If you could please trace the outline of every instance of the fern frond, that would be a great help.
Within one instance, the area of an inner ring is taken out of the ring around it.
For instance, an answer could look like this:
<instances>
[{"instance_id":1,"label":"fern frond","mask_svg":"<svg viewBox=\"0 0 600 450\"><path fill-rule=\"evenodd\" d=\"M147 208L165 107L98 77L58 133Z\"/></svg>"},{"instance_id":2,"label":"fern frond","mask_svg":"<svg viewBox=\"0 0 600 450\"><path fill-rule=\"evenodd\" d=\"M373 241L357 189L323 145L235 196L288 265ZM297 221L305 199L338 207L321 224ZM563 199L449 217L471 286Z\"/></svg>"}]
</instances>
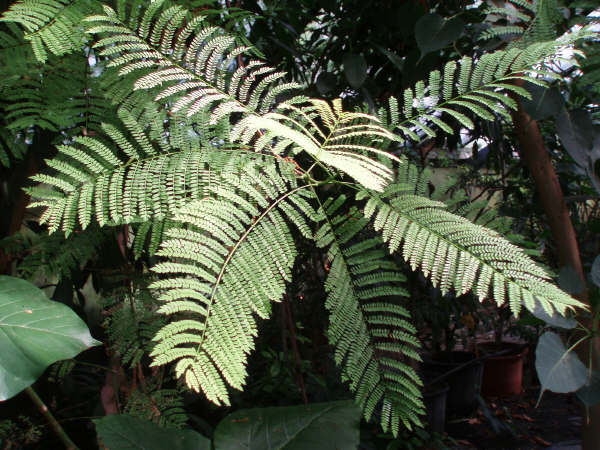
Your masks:
<instances>
[{"instance_id":1,"label":"fern frond","mask_svg":"<svg viewBox=\"0 0 600 450\"><path fill-rule=\"evenodd\" d=\"M86 37L80 24L83 19L97 10L96 2L89 0L21 0L13 3L0 19L1 22L11 22L19 24L25 31L25 39L29 41L37 60L41 62L46 62L49 52L57 56L61 56L81 49Z\"/></svg>"},{"instance_id":2,"label":"fern frond","mask_svg":"<svg viewBox=\"0 0 600 450\"><path fill-rule=\"evenodd\" d=\"M247 55L249 48L236 46L236 38L228 34L221 28L205 25L203 16L198 16L185 21L188 12L178 6L168 7L164 0L156 0L138 17L132 16L125 20L126 11L119 11L119 15L106 6L104 15L91 16L87 20L92 25L88 32L104 36L95 45L101 56L111 57L110 66L119 67L121 75L141 70L146 73L136 81L134 89L158 89L156 101L173 99L172 111L184 111L189 117L205 110L212 111L210 122L215 124L234 113L264 113L270 109L275 98L267 94L275 90L281 95L300 86L295 84L282 84L278 81L285 75L269 67L259 60L251 60L245 65L232 70L232 66L237 65L238 56ZM149 72L144 71L150 67L156 69ZM137 14L139 10L131 10Z\"/></svg>"},{"instance_id":3,"label":"fern frond","mask_svg":"<svg viewBox=\"0 0 600 450\"><path fill-rule=\"evenodd\" d=\"M247 144L252 141L256 132L260 132L260 137L254 145L257 150L277 139L279 143L273 147L279 154L284 152L294 154L304 150L318 161L344 172L366 187L380 192L391 180L394 174L389 167L369 157L374 154L392 160L399 161L397 157L376 147L377 142L392 142L396 140L395 136L379 124L376 117L361 113L343 111L340 99L335 99L331 105L323 100L311 99L301 104L297 99L293 102L283 102L277 105L276 111L262 116L251 115L239 121L233 128L231 134L232 140Z\"/></svg>"},{"instance_id":4,"label":"fern frond","mask_svg":"<svg viewBox=\"0 0 600 450\"><path fill-rule=\"evenodd\" d=\"M238 173L246 169L246 164L260 161L268 167L270 161L274 164L274 158L245 151L234 151L203 146L196 140L188 140L184 149L167 147L171 152L166 153L152 143L144 131L128 112L121 110L120 115L127 131L110 124L102 124L105 138L77 137L73 144L59 146L59 155L46 162L52 171L36 175L31 179L48 186L28 189L34 200L31 207L40 206L45 208L40 221L48 224L51 233L61 228L68 234L75 228L77 221L84 230L94 219L101 225L143 222L151 218L161 220L169 217L188 201L201 198L207 194L207 186L219 179L222 172Z\"/></svg>"},{"instance_id":5,"label":"fern frond","mask_svg":"<svg viewBox=\"0 0 600 450\"><path fill-rule=\"evenodd\" d=\"M403 186L391 186L383 195L363 190L356 196L360 200L367 199L364 211L365 217L372 219L376 230L381 231L383 238L388 244L390 252L401 251L404 259L414 270L420 267L425 276L431 280L434 286L439 286L443 293L453 289L460 295L472 290L482 301L490 295L500 306L507 300L513 313L518 314L523 304L532 310L537 299L550 314L555 310L562 314L568 309L584 306L551 283L548 274L531 260L517 247L507 241L495 232L470 222L445 210L445 204L421 197L405 193Z\"/></svg>"},{"instance_id":6,"label":"fern frond","mask_svg":"<svg viewBox=\"0 0 600 450\"><path fill-rule=\"evenodd\" d=\"M410 429L413 425L422 426L419 417L424 411L420 390L421 383L409 360L420 361L418 353L419 343L414 335L415 330L409 321L411 314L401 305L401 298L409 295L401 286L405 279L391 258L386 254L382 240L378 237L368 237L364 230L369 223L356 208L343 208L346 197L342 196L335 200L329 199L319 211L324 218L324 223L316 233L315 240L319 247L327 248L330 267L325 286L328 295L325 305L330 312L329 341L335 348L335 360L342 368L342 377L350 380L350 386L368 421L378 409L383 430L390 430L396 437L401 423Z\"/></svg>"},{"instance_id":7,"label":"fern frond","mask_svg":"<svg viewBox=\"0 0 600 450\"><path fill-rule=\"evenodd\" d=\"M254 347L253 340L257 333L254 313L262 318L269 317L272 302L280 300L285 291L285 282L290 281L292 268L297 252L291 230L286 222L294 223L302 234L311 237L306 219L316 214L309 206L305 197L310 195L305 186L297 187L293 179L278 176L272 172L266 177L262 170L255 169L229 178L229 183L208 187L213 196L192 202L181 209L174 219L186 228L167 233L168 239L162 243L158 255L169 259L153 267L153 272L169 276L151 285L162 293L158 299L164 303L159 312L175 316L172 322L159 331L155 337L157 343L152 352L153 365L162 365L176 360L175 371L177 377L182 377L191 389L203 392L209 400L217 404L229 404L229 396L226 385L242 390L246 376L245 364L247 356Z\"/></svg>"},{"instance_id":8,"label":"fern frond","mask_svg":"<svg viewBox=\"0 0 600 450\"><path fill-rule=\"evenodd\" d=\"M530 94L521 88L513 85L514 80L523 80L545 85L538 75L551 75L549 71L533 68L553 57L577 39L590 36L590 29L583 28L582 30L564 35L559 39L533 43L523 48L512 48L485 54L477 61L467 55L460 60L447 63L442 74L438 71L433 71L429 76L430 84L426 87L420 86L418 91L425 91L427 96L420 100L415 97L415 92L411 87L404 91L402 110L403 116L399 114L399 102L396 98L390 97L387 114L380 114L380 119L404 139L419 141L418 131L431 136L437 127L448 133L453 134L452 118L462 127L471 129L475 126L470 116L474 116L484 120L493 120L497 115L510 122L509 110L516 109L516 102L508 95L513 93L530 99Z\"/></svg>"},{"instance_id":9,"label":"fern frond","mask_svg":"<svg viewBox=\"0 0 600 450\"><path fill-rule=\"evenodd\" d=\"M143 75L135 81L133 89L157 90L156 101L168 101L171 112L182 112L200 122L212 126L232 121L238 124L231 129L230 142L248 144L256 138L256 134L267 131L269 135L260 137L257 150L268 148L279 153L293 144L321 162L345 172L368 188L379 190L391 179L389 169L360 153L378 151L370 146L355 146L343 142L345 132L349 133L346 142L358 134L375 136L383 135L388 139L396 139L387 130L374 124L375 118L347 112L337 111L322 101L312 101L303 109L299 104L304 98L295 98L293 102L276 103L277 98L297 89L300 85L280 82L285 75L255 58L244 65L238 65L239 57L247 52L248 47L235 47L236 39L217 27L205 26L203 16L194 17L184 25L185 11L178 7L161 9L165 1L157 0L137 20L137 33L113 11L105 7L105 15L87 18L93 25L88 32L104 36L95 45L102 55L110 58L109 66L118 67L121 75L142 71ZM329 143L313 120L305 120L313 112L332 119L325 123L338 142ZM288 112L293 107L299 114L301 121L290 120L290 116L268 111L275 109ZM351 128L351 123L363 119L363 126ZM232 120L235 114L242 115L242 120ZM321 142L315 139L316 133L322 138ZM305 108L317 110L307 112Z\"/></svg>"}]
</instances>

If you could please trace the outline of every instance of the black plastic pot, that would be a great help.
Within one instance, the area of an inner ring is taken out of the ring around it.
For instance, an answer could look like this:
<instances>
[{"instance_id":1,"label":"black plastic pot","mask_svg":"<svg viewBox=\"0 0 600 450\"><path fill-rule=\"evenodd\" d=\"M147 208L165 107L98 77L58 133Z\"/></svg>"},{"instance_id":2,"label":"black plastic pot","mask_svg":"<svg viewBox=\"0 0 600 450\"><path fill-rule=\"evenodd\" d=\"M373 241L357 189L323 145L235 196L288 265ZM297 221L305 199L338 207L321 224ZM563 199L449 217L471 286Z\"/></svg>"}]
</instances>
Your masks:
<instances>
[{"instance_id":1,"label":"black plastic pot","mask_svg":"<svg viewBox=\"0 0 600 450\"><path fill-rule=\"evenodd\" d=\"M476 409L478 404L477 398L481 391L483 368L483 364L481 360L476 360L475 354L471 352L456 351L451 353L446 361L426 359L422 362L424 369L428 372L434 372L440 375L449 374L442 379L449 385L449 391L447 397L447 405L448 413L454 415L468 415Z\"/></svg>"},{"instance_id":2,"label":"black plastic pot","mask_svg":"<svg viewBox=\"0 0 600 450\"><path fill-rule=\"evenodd\" d=\"M426 409L427 414L426 417L429 431L439 433L443 433L445 428L447 395L449 388L448 384L444 382L439 382L434 385L426 387L423 394L423 399Z\"/></svg>"}]
</instances>

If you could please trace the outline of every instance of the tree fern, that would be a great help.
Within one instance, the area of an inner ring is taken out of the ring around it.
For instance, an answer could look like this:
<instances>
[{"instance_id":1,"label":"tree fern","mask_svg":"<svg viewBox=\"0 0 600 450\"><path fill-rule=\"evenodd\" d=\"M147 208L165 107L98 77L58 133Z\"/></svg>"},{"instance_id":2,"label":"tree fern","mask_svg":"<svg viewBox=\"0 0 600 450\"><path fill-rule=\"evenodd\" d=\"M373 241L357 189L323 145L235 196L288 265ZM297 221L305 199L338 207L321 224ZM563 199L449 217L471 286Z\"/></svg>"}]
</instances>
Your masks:
<instances>
[{"instance_id":1,"label":"tree fern","mask_svg":"<svg viewBox=\"0 0 600 450\"><path fill-rule=\"evenodd\" d=\"M292 142L312 156L347 173L354 178L358 177L371 188L381 188L381 179L389 181L390 177L382 167L371 160L354 154L351 147L335 144L342 148L331 152L324 148L325 142L315 142L314 133L285 116L269 113L277 104L278 97L288 95L300 86L294 83L280 83L285 73L279 72L255 58L231 71L232 64L250 49L234 46L236 39L215 26L204 26L204 17L197 16L183 25L187 12L178 6L169 7L167 2L158 0L142 14L128 20L124 12L117 13L105 6L105 14L87 18L93 25L88 32L107 36L98 41L94 48L101 49L100 55L111 57L110 66L119 67L121 76L139 70L146 73L135 82L134 89L152 89L160 87L154 101L170 101L170 111L181 112L195 119L208 115L208 124L215 125L230 120L235 113L244 115L230 141L247 143L262 129L269 130L269 135L261 139L259 149L263 148L273 139L283 140L283 147ZM339 108L334 112L346 124L357 117L345 114ZM312 102L307 108L326 107L323 103ZM362 130L375 134L375 124ZM386 133L390 139L395 138L381 128L377 133ZM293 103L299 103L307 99L300 97ZM372 176L377 177L373 184L369 181ZM336 134L343 128L338 126ZM148 68L156 69L147 73Z\"/></svg>"},{"instance_id":2,"label":"tree fern","mask_svg":"<svg viewBox=\"0 0 600 450\"><path fill-rule=\"evenodd\" d=\"M436 71L430 72L428 86L420 86L419 93L427 92L427 97L415 96L416 89L409 88L405 90L402 103L394 97L389 98L387 112L380 111L380 118L405 139L416 141L422 140L417 131L429 137L437 136L436 128L453 135L452 118L459 126L471 129L475 127L469 115L485 120L494 120L497 115L503 120L510 121L509 110L517 107L516 102L509 94L530 98L528 91L512 83L519 79L545 86L546 82L538 78L532 67L552 57L562 48L580 37L590 35L585 28L581 33L566 35L557 40L534 43L522 49L514 48L485 54L477 61L467 55L457 62L451 61L445 65L443 72ZM550 72L543 72L547 77L559 77Z\"/></svg>"},{"instance_id":3,"label":"tree fern","mask_svg":"<svg viewBox=\"0 0 600 450\"><path fill-rule=\"evenodd\" d=\"M560 38L453 61L404 92L401 101L393 97L377 117L357 111L344 111L340 99L330 102L299 96L296 83L284 82L285 75L264 63L237 37L169 1L118 0L116 11L104 5L102 13L87 17L88 32L98 39L93 48L102 70L99 90L118 107L117 116L97 127L96 134L67 140L47 163L49 169L32 178L41 185L29 189L51 232L61 229L67 234L96 222L102 226L134 224L132 250L137 257L159 245L152 292L169 322L154 336L153 366L174 363L176 376L219 406L230 404L229 386L241 390L246 381L246 360L257 332L256 316L267 319L273 303L283 296L297 253L295 236L298 232L327 252L329 269L325 288L330 319L328 336L335 349L335 359L368 418L378 414L383 427L397 434L400 426L418 424L423 408L418 390L420 383L410 363L418 358L414 330L401 303L403 277L384 248L386 243L391 253L400 252L413 269L418 268L445 292L453 288L459 295L472 289L481 299L492 296L499 305L508 300L514 313L538 300L548 312L582 306L550 283L548 275L521 251L498 234L445 210L442 203L426 198L426 177L417 174L407 161L393 154L395 141L412 140L474 126L473 117L484 120L509 119L508 110L517 106L510 93L528 97L528 92L512 82L523 79L543 85L537 74L544 68L532 69L587 33L587 29ZM128 362L138 360L144 348L132 344L125 352ZM351 201L338 194L359 191ZM54 0L44 0L40 8L43 13Z\"/></svg>"},{"instance_id":4,"label":"tree fern","mask_svg":"<svg viewBox=\"0 0 600 450\"><path fill-rule=\"evenodd\" d=\"M165 149L152 141L125 109L120 112L125 129L109 124L102 124L103 138L81 137L76 138L73 145L61 145L57 156L47 162L52 172L36 175L32 179L46 185L28 189L36 201L30 206L46 208L41 217L41 223L48 223L50 231L61 229L67 233L72 232L78 222L84 230L94 218L101 226L147 221L152 218L160 220L169 217L189 200L203 197L209 184L220 176L221 171L242 171L246 161L267 157L247 152L203 147L197 139L190 139L185 148L173 148L164 143Z\"/></svg>"}]
</instances>

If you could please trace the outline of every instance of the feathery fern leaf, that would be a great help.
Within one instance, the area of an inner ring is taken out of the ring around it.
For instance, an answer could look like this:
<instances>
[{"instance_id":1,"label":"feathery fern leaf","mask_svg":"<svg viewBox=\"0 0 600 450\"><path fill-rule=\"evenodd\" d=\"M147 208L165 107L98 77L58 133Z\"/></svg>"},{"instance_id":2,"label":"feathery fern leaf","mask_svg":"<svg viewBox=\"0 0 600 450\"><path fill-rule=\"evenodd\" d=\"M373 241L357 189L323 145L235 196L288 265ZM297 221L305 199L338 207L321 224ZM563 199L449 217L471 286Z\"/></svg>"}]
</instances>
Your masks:
<instances>
[{"instance_id":1,"label":"feathery fern leaf","mask_svg":"<svg viewBox=\"0 0 600 450\"><path fill-rule=\"evenodd\" d=\"M523 304L533 310L536 298L549 314L555 310L564 315L567 309L585 306L550 283L550 277L517 247L507 241L497 233L446 211L444 204L422 197L404 193L402 186L391 185L383 195L363 190L356 195L359 200L367 199L364 211L365 218L373 218L375 230L380 230L392 253L401 250L403 257L414 271L418 266L435 286L439 286L442 292L447 292L452 288L460 295L472 290L482 300L491 295L499 306L507 300L513 313L518 314Z\"/></svg>"},{"instance_id":2,"label":"feathery fern leaf","mask_svg":"<svg viewBox=\"0 0 600 450\"><path fill-rule=\"evenodd\" d=\"M182 112L195 119L208 118L208 126L232 120L235 113L243 117L232 130L229 141L247 144L259 135L258 149L267 148L278 153L292 144L324 163L343 171L369 188L380 190L391 178L388 168L359 153L363 151L378 151L370 147L345 144L343 133L349 133L348 139L358 134L384 135L389 139L395 139L391 133L373 123L378 119L369 117L361 127L348 127L362 116L358 114L341 112L341 101L331 107L321 100L309 102L308 109L293 105L305 100L302 96L291 102L276 104L277 99L300 87L294 83L281 83L285 73L276 71L259 60L253 60L232 70L239 56L248 52L248 47L235 47L236 39L217 27L205 26L203 16L197 16L183 25L187 12L179 6L161 9L166 2L159 0L152 3L140 17L124 22L122 15L105 6L105 15L89 16L88 21L94 24L88 32L104 36L94 46L100 50L100 55L110 58L109 66L120 68L121 76L138 71L145 73L134 83L134 89L159 89L155 101L169 101L170 112ZM334 133L334 142L329 140L313 121L315 111L327 120L328 133ZM275 106L284 112L294 109L311 129L285 115L275 112L269 113ZM268 136L261 136L260 130L268 130Z\"/></svg>"},{"instance_id":3,"label":"feathery fern leaf","mask_svg":"<svg viewBox=\"0 0 600 450\"><path fill-rule=\"evenodd\" d=\"M57 56L61 56L76 50L80 50L86 38L80 24L86 16L97 10L96 2L92 0L21 0L12 4L0 19L0 21L17 23L25 29L25 39L29 41L37 60L41 62L46 62L49 52Z\"/></svg>"},{"instance_id":4,"label":"feathery fern leaf","mask_svg":"<svg viewBox=\"0 0 600 450\"><path fill-rule=\"evenodd\" d=\"M84 230L94 218L100 225L142 222L151 218L162 220L173 215L174 211L189 201L203 197L209 184L216 180L223 171L235 173L244 170L245 164L260 159L266 164L275 158L244 151L229 151L202 145L196 140L189 139L185 149L166 147L167 153L153 144L141 128L125 110L120 112L128 133L110 124L103 124L102 128L107 139L84 137L75 138L73 145L61 145L57 156L47 162L53 172L34 175L32 179L46 185L27 189L36 201L29 206L45 208L39 222L48 224L51 233L61 228L68 234L75 228L77 221Z\"/></svg>"},{"instance_id":5,"label":"feathery fern leaf","mask_svg":"<svg viewBox=\"0 0 600 450\"><path fill-rule=\"evenodd\" d=\"M383 155L386 159L400 161L396 156L378 149L374 146L379 141L391 142L396 140L395 135L379 125L376 117L361 113L343 111L340 99L333 100L332 105L322 100L310 99L304 104L295 104L295 102L283 102L278 105L275 112L268 113L260 117L251 115L239 121L232 130L231 135L233 141L239 141L243 144L249 144L256 132L260 132L260 137L254 144L255 150L259 150L276 139L280 141L272 147L278 153L288 153L295 154L304 150L318 161L342 171L366 187L381 192L393 177L393 171L384 164L372 159L369 154ZM323 127L318 126L316 117L322 122ZM370 143L362 143L366 139Z\"/></svg>"},{"instance_id":6,"label":"feathery fern leaf","mask_svg":"<svg viewBox=\"0 0 600 450\"><path fill-rule=\"evenodd\" d=\"M368 421L378 407L380 411L381 423L384 432L390 430L396 437L401 423L410 429L413 424L420 426L419 416L424 413L420 390L421 382L410 363L410 359L420 360L418 353L419 343L414 335L416 331L409 321L411 317L399 300L409 294L401 285L405 278L385 251L383 241L378 237L368 237L363 230L369 223L356 208L343 208L346 197L342 196L335 200L329 199L318 212L326 219L314 237L318 246L327 249L330 268L325 285L328 295L325 305L330 312L329 341L335 348L335 359L337 364L342 366L342 376L350 380L350 389L355 392L357 402L362 408Z\"/></svg>"},{"instance_id":7,"label":"feathery fern leaf","mask_svg":"<svg viewBox=\"0 0 600 450\"><path fill-rule=\"evenodd\" d=\"M526 80L542 86L547 84L538 75L559 76L548 71L532 69L533 67L553 57L562 49L581 38L590 36L590 29L584 28L579 31L566 34L555 40L533 43L521 49L516 47L485 54L477 61L467 55L457 62L451 61L446 64L442 73L436 70L429 74L429 86L405 89L402 104L394 97L390 97L387 114L380 113L380 117L384 123L388 123L389 128L398 132L405 139L420 141L419 132L435 137L437 127L446 133L452 134L453 130L448 117L457 121L460 126L471 129L475 126L469 115L485 120L493 120L497 114L507 121L511 120L508 110L517 108L517 103L508 95L512 93L530 99L530 94L523 88L513 84L514 80ZM415 91L426 92L427 96L415 96Z\"/></svg>"},{"instance_id":8,"label":"feathery fern leaf","mask_svg":"<svg viewBox=\"0 0 600 450\"><path fill-rule=\"evenodd\" d=\"M305 186L296 187L294 178L289 176L290 163L283 163L280 167L287 175L275 173L267 167L248 169L240 176L230 176L227 183L209 186L210 197L192 202L181 209L174 219L186 228L167 232L168 239L163 242L158 254L169 259L152 268L155 273L169 275L164 279L153 283L152 287L162 292L158 300L165 303L158 312L175 316L174 320L158 332L154 339L158 342L152 351L153 365L162 365L176 360L175 372L178 377L183 377L190 388L204 393L209 400L217 404L229 404L229 396L226 385L242 390L246 376L245 362L257 332L254 314L262 318L269 317L272 302L280 300L285 291L285 282L290 281L291 271L297 252L291 230L286 222L292 222L307 238L311 235L306 219L316 217L305 197L310 195Z\"/></svg>"}]
</instances>

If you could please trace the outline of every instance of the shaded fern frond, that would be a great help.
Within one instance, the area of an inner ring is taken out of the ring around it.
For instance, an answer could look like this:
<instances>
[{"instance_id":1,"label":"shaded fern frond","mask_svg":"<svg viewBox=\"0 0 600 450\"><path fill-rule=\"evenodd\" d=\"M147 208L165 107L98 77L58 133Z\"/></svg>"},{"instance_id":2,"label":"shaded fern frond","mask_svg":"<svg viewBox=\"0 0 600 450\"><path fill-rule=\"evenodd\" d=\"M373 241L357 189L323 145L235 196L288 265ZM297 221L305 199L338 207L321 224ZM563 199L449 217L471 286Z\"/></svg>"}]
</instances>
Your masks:
<instances>
[{"instance_id":1,"label":"shaded fern frond","mask_svg":"<svg viewBox=\"0 0 600 450\"><path fill-rule=\"evenodd\" d=\"M497 233L446 211L443 204L426 198L403 193L402 187L390 186L384 195L362 190L356 198L367 200L364 210L365 217L372 219L376 230L380 230L391 252L401 251L403 257L414 271L418 266L427 278L444 293L453 289L460 295L472 290L482 301L490 295L499 306L508 301L514 314L518 314L523 304L532 310L535 306L535 299L539 300L545 310L551 313L555 310L564 315L567 309L584 306L553 285L547 273L539 267L517 247L507 241Z\"/></svg>"},{"instance_id":2,"label":"shaded fern frond","mask_svg":"<svg viewBox=\"0 0 600 450\"><path fill-rule=\"evenodd\" d=\"M0 242L0 246L6 254L14 254L18 260L16 267L17 272L21 277L31 279L42 276L51 279L58 277L58 279L69 278L82 267L84 267L98 255L100 249L113 235L103 230L91 228L84 233L78 233L67 240L60 232L53 235L36 234L27 230L5 238Z\"/></svg>"},{"instance_id":3,"label":"shaded fern frond","mask_svg":"<svg viewBox=\"0 0 600 450\"><path fill-rule=\"evenodd\" d=\"M557 0L539 0L532 2L521 0L511 0L505 2L505 7L490 7L485 10L489 15L487 20L494 22L480 37L483 41L498 37L512 36L515 40L509 46L524 48L532 43L553 40L556 34L556 26L562 19ZM506 25L495 25L499 21L506 23Z\"/></svg>"},{"instance_id":4,"label":"shaded fern frond","mask_svg":"<svg viewBox=\"0 0 600 450\"><path fill-rule=\"evenodd\" d=\"M114 115L115 109L102 95L96 79L92 78L87 66L81 64L80 55L70 55L62 58L50 57L45 66L44 70L32 77L25 74L9 86L1 99L7 102L4 108L9 130L23 130L34 126L53 131L63 131L69 135L90 134L100 131L100 122Z\"/></svg>"},{"instance_id":5,"label":"shaded fern frond","mask_svg":"<svg viewBox=\"0 0 600 450\"><path fill-rule=\"evenodd\" d=\"M377 408L383 430L390 430L396 437L401 423L410 429L413 425L422 426L419 418L424 412L420 389L422 384L409 360L421 360L416 350L421 346L414 335L416 331L410 321L410 313L402 306L401 298L409 295L401 283L406 280L385 250L383 241L378 237L369 237L363 230L370 224L356 208L343 208L346 199L342 196L335 200L328 200L319 211L326 219L315 236L318 247L327 248L330 267L325 286L328 295L325 305L330 312L329 341L335 347L335 362L342 367L342 377L349 380L351 388L368 421Z\"/></svg>"},{"instance_id":6,"label":"shaded fern frond","mask_svg":"<svg viewBox=\"0 0 600 450\"><path fill-rule=\"evenodd\" d=\"M207 398L218 405L230 403L227 385L240 390L245 383L247 356L254 347L253 340L257 333L254 314L266 319L271 313L271 302L280 300L285 291L285 283L291 279L291 269L297 253L293 236L287 222L292 223L307 237L312 236L306 219L315 215L305 198L311 194L303 187L297 187L293 178L278 177L267 168L255 169L229 178L230 183L208 188L213 195L202 200L195 201L182 208L174 219L185 228L167 232L168 239L163 242L157 255L169 259L155 266L152 271L168 276L150 286L160 291L159 301L164 303L158 311L173 316L173 320L155 335L156 345L151 354L155 366L176 361L175 370L177 377L182 377L191 389L204 392Z\"/></svg>"},{"instance_id":7,"label":"shaded fern frond","mask_svg":"<svg viewBox=\"0 0 600 450\"><path fill-rule=\"evenodd\" d=\"M0 19L0 21L18 23L25 31L25 39L30 41L33 51L38 61L44 62L48 59L48 51L58 57L76 50L81 50L85 37L81 24L82 20L88 15L97 10L96 2L92 0L21 0L13 3Z\"/></svg>"}]
</instances>

